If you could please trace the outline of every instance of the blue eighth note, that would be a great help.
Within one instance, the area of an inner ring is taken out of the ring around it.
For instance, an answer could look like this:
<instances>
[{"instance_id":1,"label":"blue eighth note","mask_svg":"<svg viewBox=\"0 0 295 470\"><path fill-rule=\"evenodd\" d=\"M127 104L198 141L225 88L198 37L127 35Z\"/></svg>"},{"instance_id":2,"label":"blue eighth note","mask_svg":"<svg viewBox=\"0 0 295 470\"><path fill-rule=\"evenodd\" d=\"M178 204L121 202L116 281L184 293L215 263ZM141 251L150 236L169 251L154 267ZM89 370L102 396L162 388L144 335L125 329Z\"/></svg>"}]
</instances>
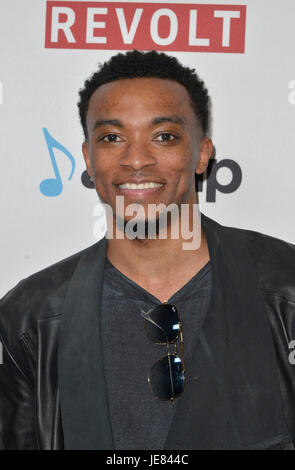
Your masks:
<instances>
[{"instance_id":1,"label":"blue eighth note","mask_svg":"<svg viewBox=\"0 0 295 470\"><path fill-rule=\"evenodd\" d=\"M75 168L75 159L71 154L63 145L58 142L51 136L46 128L43 128L43 131L46 142L51 160L55 175L55 178L50 178L43 180L40 184L39 188L41 193L46 196L50 197L57 196L62 192L63 186L61 178L56 161L53 150L53 148L60 150L68 157L71 162L72 166L71 172L68 181L72 178Z\"/></svg>"}]
</instances>

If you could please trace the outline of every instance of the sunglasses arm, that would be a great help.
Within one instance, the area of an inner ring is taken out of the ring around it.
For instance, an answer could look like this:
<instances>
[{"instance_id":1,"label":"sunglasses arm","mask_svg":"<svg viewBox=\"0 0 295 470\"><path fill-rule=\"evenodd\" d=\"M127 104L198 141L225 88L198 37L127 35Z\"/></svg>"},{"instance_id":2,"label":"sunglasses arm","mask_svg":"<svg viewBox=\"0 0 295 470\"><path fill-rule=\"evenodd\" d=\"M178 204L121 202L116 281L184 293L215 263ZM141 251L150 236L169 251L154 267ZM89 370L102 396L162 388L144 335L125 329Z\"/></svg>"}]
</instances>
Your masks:
<instances>
[{"instance_id":1,"label":"sunglasses arm","mask_svg":"<svg viewBox=\"0 0 295 470\"><path fill-rule=\"evenodd\" d=\"M180 348L181 356L183 367L183 373L185 373L184 353L184 345L182 331L182 325L180 319L179 321L179 330Z\"/></svg>"}]
</instances>

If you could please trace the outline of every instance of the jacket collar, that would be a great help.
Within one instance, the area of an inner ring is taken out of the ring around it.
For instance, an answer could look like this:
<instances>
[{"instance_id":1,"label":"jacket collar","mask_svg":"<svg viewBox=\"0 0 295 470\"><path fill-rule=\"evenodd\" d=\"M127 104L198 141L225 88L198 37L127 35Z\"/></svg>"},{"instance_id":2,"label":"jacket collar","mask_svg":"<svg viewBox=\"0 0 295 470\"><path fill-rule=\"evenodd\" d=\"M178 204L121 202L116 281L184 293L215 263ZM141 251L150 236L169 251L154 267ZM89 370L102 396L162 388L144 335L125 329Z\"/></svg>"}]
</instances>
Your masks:
<instances>
[{"instance_id":1,"label":"jacket collar","mask_svg":"<svg viewBox=\"0 0 295 470\"><path fill-rule=\"evenodd\" d=\"M273 372L276 368L272 341L264 310L264 306L258 287L258 281L254 276L255 269L244 240L202 214L202 222L207 238L212 268L212 293L210 306L200 338L196 343L194 358L185 364L191 376L199 376L199 381L188 380L184 395L177 400L175 416L166 443L166 449L189 448L234 448L249 447L258 442L287 434L281 409L281 397L276 376ZM100 308L107 240L104 238L83 253L69 283L62 310L58 358L58 376L63 430L66 449L114 449L108 405L106 384L103 366L103 358L100 325ZM214 338L214 344L208 343L208 338Z\"/></svg>"}]
</instances>

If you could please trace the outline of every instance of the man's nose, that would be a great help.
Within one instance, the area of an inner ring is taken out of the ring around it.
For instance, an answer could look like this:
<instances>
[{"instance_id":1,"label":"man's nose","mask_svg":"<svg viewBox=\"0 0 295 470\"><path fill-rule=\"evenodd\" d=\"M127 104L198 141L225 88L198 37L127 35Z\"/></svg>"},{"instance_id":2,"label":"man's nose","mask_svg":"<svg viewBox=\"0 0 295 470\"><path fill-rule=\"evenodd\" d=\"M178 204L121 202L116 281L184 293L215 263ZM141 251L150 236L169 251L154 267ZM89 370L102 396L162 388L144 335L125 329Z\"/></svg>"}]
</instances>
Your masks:
<instances>
[{"instance_id":1,"label":"man's nose","mask_svg":"<svg viewBox=\"0 0 295 470\"><path fill-rule=\"evenodd\" d=\"M139 170L145 166L152 165L156 165L156 160L155 156L152 151L152 149L148 147L145 143L139 141L135 141L130 143L125 148L119 160L119 163L124 166L129 166L135 169Z\"/></svg>"}]
</instances>

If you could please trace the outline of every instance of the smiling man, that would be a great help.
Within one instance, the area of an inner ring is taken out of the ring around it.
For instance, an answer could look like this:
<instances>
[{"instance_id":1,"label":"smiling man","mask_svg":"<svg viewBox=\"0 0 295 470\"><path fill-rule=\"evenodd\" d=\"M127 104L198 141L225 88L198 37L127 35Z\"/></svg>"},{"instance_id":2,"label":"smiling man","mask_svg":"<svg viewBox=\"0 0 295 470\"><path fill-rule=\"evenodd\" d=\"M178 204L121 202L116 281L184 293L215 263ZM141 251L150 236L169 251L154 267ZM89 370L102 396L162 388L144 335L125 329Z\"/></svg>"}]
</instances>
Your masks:
<instances>
[{"instance_id":1,"label":"smiling man","mask_svg":"<svg viewBox=\"0 0 295 470\"><path fill-rule=\"evenodd\" d=\"M124 195L124 205L121 216L128 205L138 203L143 207L146 221L149 207L161 203L167 208L171 203L181 208L181 204L187 204L190 209L190 227L192 227L193 208L196 204L195 173L201 173L206 169L212 150L212 140L204 135L207 129L203 129L190 103L190 97L183 85L172 80L156 78L128 78L113 81L102 85L91 95L88 105L83 152L89 174L95 185L99 197L112 208L112 214L116 214L116 198ZM188 281L210 260L205 236L199 250L185 251L181 249L183 241L181 234L177 239L168 238L153 240L123 238L109 239L107 251L109 261L126 275L162 301L166 301ZM125 222L132 217L125 216ZM83 100L85 91L80 94ZM80 111L84 103L80 102ZM205 89L201 92L206 95Z\"/></svg>"},{"instance_id":2,"label":"smiling man","mask_svg":"<svg viewBox=\"0 0 295 470\"><path fill-rule=\"evenodd\" d=\"M196 72L163 53L130 51L125 54L118 54L102 65L84 84L78 105L85 138L82 149L88 173L106 210L108 226L106 236L90 247L23 280L0 301L0 334L3 347L3 363L0 367L0 446L4 449L268 449L293 449L295 440L295 369L290 357L289 346L295 336L295 246L256 232L221 226L198 211L195 176L206 170L212 151L208 92ZM198 234L197 246L184 249L184 242Z\"/></svg>"}]
</instances>

